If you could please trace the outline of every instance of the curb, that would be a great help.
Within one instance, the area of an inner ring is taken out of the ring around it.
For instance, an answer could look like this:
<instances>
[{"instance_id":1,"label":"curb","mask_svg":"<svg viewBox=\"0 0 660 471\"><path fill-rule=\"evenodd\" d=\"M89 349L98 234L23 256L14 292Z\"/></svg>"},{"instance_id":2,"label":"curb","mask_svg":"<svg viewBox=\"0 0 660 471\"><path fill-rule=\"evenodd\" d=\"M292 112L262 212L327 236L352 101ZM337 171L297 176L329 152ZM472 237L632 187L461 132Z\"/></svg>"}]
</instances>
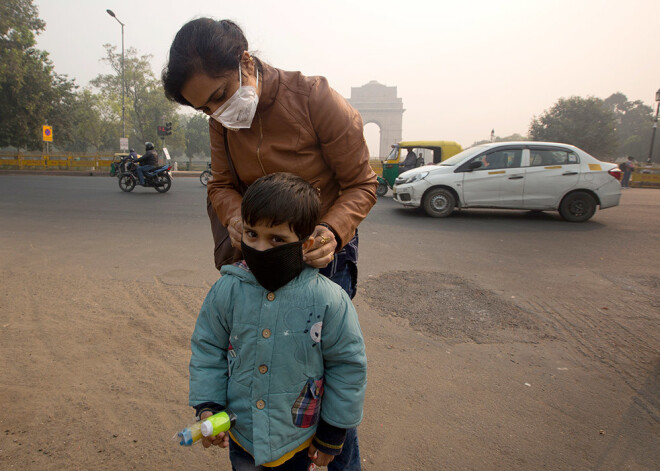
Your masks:
<instances>
[{"instance_id":1,"label":"curb","mask_svg":"<svg viewBox=\"0 0 660 471\"><path fill-rule=\"evenodd\" d=\"M83 177L87 176L102 177L110 177L110 176L108 171L77 171L55 170L6 170L0 169L0 175L35 175L44 176L42 175L51 176L79 176ZM172 171L173 177L199 177L202 171Z\"/></svg>"}]
</instances>

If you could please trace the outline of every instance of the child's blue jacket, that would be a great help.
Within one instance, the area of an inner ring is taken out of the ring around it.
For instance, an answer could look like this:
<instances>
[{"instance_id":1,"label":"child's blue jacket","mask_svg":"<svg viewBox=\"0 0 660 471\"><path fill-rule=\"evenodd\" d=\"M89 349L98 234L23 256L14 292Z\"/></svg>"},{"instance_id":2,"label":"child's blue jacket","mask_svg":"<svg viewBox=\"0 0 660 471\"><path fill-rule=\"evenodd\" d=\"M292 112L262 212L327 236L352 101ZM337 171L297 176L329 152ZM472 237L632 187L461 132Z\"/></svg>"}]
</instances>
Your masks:
<instances>
[{"instance_id":1,"label":"child's blue jacket","mask_svg":"<svg viewBox=\"0 0 660 471\"><path fill-rule=\"evenodd\" d=\"M230 408L238 417L232 433L238 442L254 457L256 466L276 460L314 435L320 414L324 421L339 428L354 428L361 422L366 384L367 363L363 338L354 306L343 290L315 269L306 267L300 275L283 287L271 293L259 285L251 272L239 265L222 267L221 277L210 290L202 306L191 341L190 380L189 403L193 406L206 402L214 402Z\"/></svg>"}]
</instances>

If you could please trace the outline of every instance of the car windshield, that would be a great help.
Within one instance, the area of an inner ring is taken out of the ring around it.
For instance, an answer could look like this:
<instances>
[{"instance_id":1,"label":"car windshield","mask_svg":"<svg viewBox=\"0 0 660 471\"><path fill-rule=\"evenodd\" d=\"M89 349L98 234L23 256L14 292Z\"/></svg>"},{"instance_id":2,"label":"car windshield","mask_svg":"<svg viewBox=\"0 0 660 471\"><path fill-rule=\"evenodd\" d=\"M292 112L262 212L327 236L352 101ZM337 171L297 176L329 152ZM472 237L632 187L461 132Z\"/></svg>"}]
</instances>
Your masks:
<instances>
[{"instance_id":1,"label":"car windshield","mask_svg":"<svg viewBox=\"0 0 660 471\"><path fill-rule=\"evenodd\" d=\"M465 159L473 156L483 151L486 146L476 146L465 150L435 165L442 166L454 166L460 163Z\"/></svg>"}]
</instances>

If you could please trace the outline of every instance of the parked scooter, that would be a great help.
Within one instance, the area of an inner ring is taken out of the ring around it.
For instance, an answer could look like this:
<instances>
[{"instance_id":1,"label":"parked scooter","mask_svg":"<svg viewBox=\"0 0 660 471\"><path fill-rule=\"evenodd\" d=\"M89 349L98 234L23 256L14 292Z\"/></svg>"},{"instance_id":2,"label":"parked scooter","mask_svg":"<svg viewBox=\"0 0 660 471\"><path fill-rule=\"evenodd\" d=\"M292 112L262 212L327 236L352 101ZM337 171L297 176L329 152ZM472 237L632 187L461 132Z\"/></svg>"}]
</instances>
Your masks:
<instances>
[{"instance_id":1,"label":"parked scooter","mask_svg":"<svg viewBox=\"0 0 660 471\"><path fill-rule=\"evenodd\" d=\"M211 169L211 163L207 163L207 169L204 170L200 175L200 181L202 185L207 186L208 183L212 176Z\"/></svg>"}]
</instances>

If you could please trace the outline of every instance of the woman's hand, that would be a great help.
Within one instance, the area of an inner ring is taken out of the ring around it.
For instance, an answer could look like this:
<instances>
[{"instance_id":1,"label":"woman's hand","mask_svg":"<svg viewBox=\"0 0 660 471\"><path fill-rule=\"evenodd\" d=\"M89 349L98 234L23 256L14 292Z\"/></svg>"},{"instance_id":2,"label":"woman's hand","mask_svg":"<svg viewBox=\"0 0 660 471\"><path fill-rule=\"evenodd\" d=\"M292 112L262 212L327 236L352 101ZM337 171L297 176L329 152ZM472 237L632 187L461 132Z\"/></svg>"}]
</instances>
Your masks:
<instances>
[{"instance_id":1,"label":"woman's hand","mask_svg":"<svg viewBox=\"0 0 660 471\"><path fill-rule=\"evenodd\" d=\"M332 231L330 231L326 226L317 225L312 235L314 242L312 246L308 250L303 252L303 260L309 265L316 268L325 268L334 258L334 254L337 247L337 241Z\"/></svg>"},{"instance_id":2,"label":"woman's hand","mask_svg":"<svg viewBox=\"0 0 660 471\"><path fill-rule=\"evenodd\" d=\"M231 245L236 248L241 248L241 242L242 238L243 226L241 217L238 216L231 219L228 227L228 231L231 241Z\"/></svg>"},{"instance_id":3,"label":"woman's hand","mask_svg":"<svg viewBox=\"0 0 660 471\"><path fill-rule=\"evenodd\" d=\"M229 445L229 434L225 432L221 432L217 435L208 437L202 437L201 441L204 448L208 448L213 445L218 446L222 448L227 448ZM202 421L214 414L210 411L204 411L200 416L200 420Z\"/></svg>"}]
</instances>

